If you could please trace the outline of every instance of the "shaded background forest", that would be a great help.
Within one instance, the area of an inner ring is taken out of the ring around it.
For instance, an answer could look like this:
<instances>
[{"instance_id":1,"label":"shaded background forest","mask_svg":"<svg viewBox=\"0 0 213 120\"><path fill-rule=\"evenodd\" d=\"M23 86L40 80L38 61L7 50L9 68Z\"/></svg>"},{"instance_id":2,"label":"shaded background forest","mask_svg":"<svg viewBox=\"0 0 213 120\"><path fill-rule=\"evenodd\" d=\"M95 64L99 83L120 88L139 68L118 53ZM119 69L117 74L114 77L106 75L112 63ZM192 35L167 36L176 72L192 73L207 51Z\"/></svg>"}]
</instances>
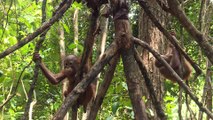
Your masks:
<instances>
[{"instance_id":1,"label":"shaded background forest","mask_svg":"<svg viewBox=\"0 0 213 120\"><path fill-rule=\"evenodd\" d=\"M27 95L30 89L30 86L33 80L34 66L32 59L36 43L41 38L37 37L31 42L15 52L0 60L0 90L1 112L0 119L20 119L24 113L27 100L29 99ZM56 73L62 69L61 64L64 54L74 54L81 56L84 48L83 46L89 25L89 17L92 11L87 8L85 4L74 2L71 7L57 23L55 23L47 33L40 51L43 60L50 70ZM0 29L0 44L1 42L0 52L4 50L18 42L41 26L42 13L42 1L24 0L4 0L0 2ZM197 44L179 22L178 20L162 10L154 0L148 2L151 10L157 18L160 23L168 30L175 30L180 44L192 59L198 64L203 73L195 80L193 79L194 71L189 83L189 85L195 95L197 95L204 105L212 111L212 74L213 70L212 66ZM138 48L144 63L149 73L150 77L153 82L157 97L160 101L169 120L170 119L185 119L189 118L194 119L192 115L196 114L196 119L206 119L206 115L200 113L199 109L195 103L188 96L190 109L194 112L189 112L185 102L185 94L178 84L165 80L154 65L155 58L149 53L142 48ZM113 79L105 97L102 105L97 117L97 119L118 120L127 120L134 119L134 113L128 93L124 74L122 61L118 62ZM32 118L42 120L50 119L58 109L62 103L62 85L52 86L41 73L40 73L32 95L33 101L31 104L32 112ZM168 42L161 32L152 23L141 7L135 2L129 2L130 8L129 18L132 29L132 34L142 40L147 42L153 48L163 55L168 46ZM182 9L186 12L186 14L191 21L202 33L211 37L210 43L212 44L213 30L213 3L209 0L180 0ZM96 37L96 41L93 47L93 63L103 54L101 45L106 38L105 48L108 48L113 39L115 31L112 18L107 19L100 16L101 33ZM144 82L141 85L143 96L147 109L146 111L150 119L156 119L156 113L149 97L149 93L146 89ZM54 10L61 1L55 1L47 0L46 7L46 19L51 18ZM105 68L98 77L100 83L104 80ZM78 118L82 118L83 112L81 108L81 113ZM9 100L6 104L2 103Z\"/></svg>"}]
</instances>

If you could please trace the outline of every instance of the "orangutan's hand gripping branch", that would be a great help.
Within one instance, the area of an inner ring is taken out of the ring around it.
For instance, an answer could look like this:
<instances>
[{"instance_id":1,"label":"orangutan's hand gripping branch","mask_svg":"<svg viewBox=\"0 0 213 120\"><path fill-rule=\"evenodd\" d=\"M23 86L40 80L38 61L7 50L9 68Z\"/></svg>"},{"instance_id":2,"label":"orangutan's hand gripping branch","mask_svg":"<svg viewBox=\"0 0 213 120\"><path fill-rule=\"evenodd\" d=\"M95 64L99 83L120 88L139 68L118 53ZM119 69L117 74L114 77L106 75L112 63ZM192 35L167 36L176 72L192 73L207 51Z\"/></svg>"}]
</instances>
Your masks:
<instances>
[{"instance_id":1,"label":"orangutan's hand gripping branch","mask_svg":"<svg viewBox=\"0 0 213 120\"><path fill-rule=\"evenodd\" d=\"M55 74L50 71L45 65L42 61L42 60L39 54L38 53L34 53L33 60L36 61L34 62L39 61L39 66L42 71L42 72L47 79L51 84L56 85L60 83L60 82L66 78L68 79L68 87L63 93L63 94L66 98L67 96L74 88L77 84L78 84L79 80L77 80L76 74L79 69L80 65L80 61L81 61L77 56L73 55L69 55L65 57L64 62L64 69L59 72L60 73ZM91 83L87 88L85 92L80 95L76 103L79 108L79 105L83 105L84 111L85 112L86 112L86 108L90 100L94 99L95 95L95 93L96 85L93 83Z\"/></svg>"}]
</instances>

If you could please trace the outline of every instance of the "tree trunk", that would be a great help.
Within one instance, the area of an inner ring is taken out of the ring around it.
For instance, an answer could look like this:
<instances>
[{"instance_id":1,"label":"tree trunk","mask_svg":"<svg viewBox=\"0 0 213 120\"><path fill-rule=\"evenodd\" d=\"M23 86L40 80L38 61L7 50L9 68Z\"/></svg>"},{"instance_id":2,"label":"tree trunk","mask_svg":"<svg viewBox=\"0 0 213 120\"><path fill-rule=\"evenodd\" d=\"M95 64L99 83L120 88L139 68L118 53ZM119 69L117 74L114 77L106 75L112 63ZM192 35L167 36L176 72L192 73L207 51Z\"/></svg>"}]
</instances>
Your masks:
<instances>
[{"instance_id":1,"label":"tree trunk","mask_svg":"<svg viewBox=\"0 0 213 120\"><path fill-rule=\"evenodd\" d=\"M73 19L74 35L74 42L76 46L78 43L78 11L80 11L76 8L74 12ZM78 52L78 50L77 45L75 49L74 48L74 53L77 54Z\"/></svg>"},{"instance_id":2,"label":"tree trunk","mask_svg":"<svg viewBox=\"0 0 213 120\"><path fill-rule=\"evenodd\" d=\"M208 35L209 33L209 29L212 16L213 11L212 7L213 7L211 3L210 5L210 0L202 0L201 5L200 14L199 18L200 30L203 34ZM212 110L212 101L213 103L212 96L212 80L211 75L212 77L212 71L211 69L212 65L210 61L208 60L210 59L206 59L206 78L204 87L203 92L202 98L202 102L206 104L207 108L210 110ZM198 120L202 120L203 118L203 114L200 110ZM207 120L211 119L209 118L211 117L207 116Z\"/></svg>"},{"instance_id":3,"label":"tree trunk","mask_svg":"<svg viewBox=\"0 0 213 120\"><path fill-rule=\"evenodd\" d=\"M105 96L106 96L106 93L109 87L114 76L114 72L118 61L120 57L121 56L117 55L110 61L110 67L109 65L108 69L105 74L104 79L104 80L98 89L97 95L94 101L94 102L91 107L91 110L88 116L87 115L87 120L95 120L95 119L102 104Z\"/></svg>"},{"instance_id":4,"label":"tree trunk","mask_svg":"<svg viewBox=\"0 0 213 120\"><path fill-rule=\"evenodd\" d=\"M138 31L139 29L139 36L138 34L139 39L140 39L146 42L153 48L161 53L165 52L165 49L167 45L164 41L164 39L163 35L152 23L149 19L145 12L141 9L139 16L139 26ZM139 48L143 62L145 65L147 70L148 70L151 81L152 80L155 91L158 101L161 101L161 104L163 104L163 100L164 88L163 84L164 80L161 76L158 70L154 65L154 59L153 57L149 52ZM160 9L158 8L160 8L155 1L156 0L152 0L148 1L149 6L151 6L150 9L157 18L162 25L165 25L167 14ZM145 84L143 83L143 88L142 92L144 96L148 99L146 105L154 114L153 116L150 112L150 110L148 115L149 119L156 120L160 118L157 115L153 105L150 99L151 99L149 93L146 88Z\"/></svg>"},{"instance_id":5,"label":"tree trunk","mask_svg":"<svg viewBox=\"0 0 213 120\"><path fill-rule=\"evenodd\" d=\"M142 76L139 70L139 68L136 62L134 57L134 53L133 49L134 47L133 45L131 29L129 20L128 19L128 11L129 7L126 0L110 0L110 2L112 6L113 17L115 29L115 40L120 49L121 54L123 63L126 80L127 82L128 90L132 105L135 117L136 120L141 120L139 119L147 120L146 110L144 102L142 98L141 88L140 84L141 82Z\"/></svg>"},{"instance_id":6,"label":"tree trunk","mask_svg":"<svg viewBox=\"0 0 213 120\"><path fill-rule=\"evenodd\" d=\"M63 27L59 24L58 25L58 29L59 41L60 55L60 60L61 66L60 64L62 70L63 68L64 70L64 59L66 55L65 43L64 38L64 31ZM64 100L65 97L63 95L64 91L66 91L68 87L67 88L68 84L67 79L65 79L64 81L63 79L62 86L62 95ZM69 118L69 114L68 112L64 118L64 120L68 120Z\"/></svg>"},{"instance_id":7,"label":"tree trunk","mask_svg":"<svg viewBox=\"0 0 213 120\"><path fill-rule=\"evenodd\" d=\"M94 120L96 117L98 113L99 108L100 108L107 91L113 77L116 66L118 60L117 56L115 59L115 57L111 60L112 64L110 62L110 67L108 69L104 78L104 82L99 87L99 83L98 79L100 78L100 74L98 75L97 80L97 84L96 88L99 88L97 89L96 90L96 96L93 103L92 101L89 107L90 107L90 111L88 111L88 115L86 116L86 120ZM99 44L96 46L99 46L97 52L98 50L97 59L97 60L102 58L101 57L103 56L105 49L106 42L108 29L108 18L102 17L100 19L100 25L101 33L99 37L100 37L100 39L97 44Z\"/></svg>"}]
</instances>

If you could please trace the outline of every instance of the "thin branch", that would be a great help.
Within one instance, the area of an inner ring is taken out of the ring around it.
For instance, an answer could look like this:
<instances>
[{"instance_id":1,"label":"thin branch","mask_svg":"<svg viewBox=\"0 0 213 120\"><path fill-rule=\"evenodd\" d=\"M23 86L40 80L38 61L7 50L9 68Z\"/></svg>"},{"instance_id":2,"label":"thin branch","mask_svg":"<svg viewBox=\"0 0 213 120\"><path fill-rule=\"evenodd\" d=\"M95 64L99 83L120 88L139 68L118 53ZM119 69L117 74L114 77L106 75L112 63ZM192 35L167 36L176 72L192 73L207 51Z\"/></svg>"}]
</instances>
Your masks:
<instances>
[{"instance_id":1,"label":"thin branch","mask_svg":"<svg viewBox=\"0 0 213 120\"><path fill-rule=\"evenodd\" d=\"M15 87L12 88L12 93L5 101L5 102L0 105L0 110L1 110L3 106L7 104L16 94L17 89L20 82L23 74L26 69L27 68L31 65L32 61L28 64L28 65L24 67L20 74Z\"/></svg>"},{"instance_id":2,"label":"thin branch","mask_svg":"<svg viewBox=\"0 0 213 120\"><path fill-rule=\"evenodd\" d=\"M23 114L22 120L26 120L30 118L31 116L29 115L29 111L33 108L31 108L33 104L32 102L33 98L33 93L37 82L39 71L39 62L41 61L36 61L34 71L33 80L30 86L30 89L28 93L28 100L26 104L25 109L24 116ZM47 31L47 30L40 36L40 40L36 43L35 50L35 52L39 52L39 51L41 47L43 42L44 42ZM44 23L46 19L46 4L47 0L43 0L42 5L42 21L40 22Z\"/></svg>"},{"instance_id":3,"label":"thin branch","mask_svg":"<svg viewBox=\"0 0 213 120\"><path fill-rule=\"evenodd\" d=\"M13 2L13 0L11 0L9 8L6 15L6 22L1 36L1 39L3 39L4 34L8 23L9 13L11 9Z\"/></svg>"},{"instance_id":4,"label":"thin branch","mask_svg":"<svg viewBox=\"0 0 213 120\"><path fill-rule=\"evenodd\" d=\"M159 61L166 67L173 77L175 77L176 82L184 89L187 94L189 94L189 95L193 101L197 104L201 111L205 112L205 113L213 119L213 115L210 110L205 107L204 106L201 102L200 103L198 97L197 97L192 93L190 89L183 81L178 75L171 67L161 56L161 55L154 50L146 43L141 40L134 37L132 38L136 44L138 44L146 49L153 54L154 57Z\"/></svg>"},{"instance_id":5,"label":"thin branch","mask_svg":"<svg viewBox=\"0 0 213 120\"><path fill-rule=\"evenodd\" d=\"M143 63L143 62L137 50L136 49L135 47L134 52L135 59L139 66L141 72L145 80L145 82L146 86L149 91L149 94L151 98L152 102L153 103L158 116L159 116L161 120L165 120L167 119L163 109L160 102L159 101L156 96L156 93L155 93L153 84L149 77L149 75L145 66Z\"/></svg>"},{"instance_id":6,"label":"thin branch","mask_svg":"<svg viewBox=\"0 0 213 120\"><path fill-rule=\"evenodd\" d=\"M181 113L182 109L182 103L183 103L182 99L183 95L182 96L183 90L179 85L179 89L178 102L178 112L179 120L183 120L182 111ZM187 104L187 103L186 102L186 104Z\"/></svg>"},{"instance_id":7,"label":"thin branch","mask_svg":"<svg viewBox=\"0 0 213 120\"><path fill-rule=\"evenodd\" d=\"M91 65L90 65L92 61L91 60L93 47L97 33L99 30L99 23L98 25L99 19L99 11L93 11L90 18L90 26L88 31L87 34L86 38L84 42L84 50L82 56L81 62L80 69L78 74L80 78L80 80L82 79L83 75L84 74L88 72Z\"/></svg>"},{"instance_id":8,"label":"thin branch","mask_svg":"<svg viewBox=\"0 0 213 120\"><path fill-rule=\"evenodd\" d=\"M0 59L1 59L17 50L18 49L19 49L25 45L26 44L33 40L33 39L44 32L47 32L53 24L59 20L71 5L73 0L67 0L67 1L55 14L48 22L42 24L40 28L39 28L34 32L28 35L24 39L12 46L6 49L6 50L1 53L0 54Z\"/></svg>"},{"instance_id":9,"label":"thin branch","mask_svg":"<svg viewBox=\"0 0 213 120\"><path fill-rule=\"evenodd\" d=\"M103 82L100 86L98 90L98 92L95 99L93 104L91 108L91 110L87 118L87 120L95 120L96 117L99 109L101 106L104 98L109 87L111 82L114 75L114 73L117 63L119 59L119 55L115 55L117 56L114 56L110 62L110 65L104 77L104 81Z\"/></svg>"}]
</instances>

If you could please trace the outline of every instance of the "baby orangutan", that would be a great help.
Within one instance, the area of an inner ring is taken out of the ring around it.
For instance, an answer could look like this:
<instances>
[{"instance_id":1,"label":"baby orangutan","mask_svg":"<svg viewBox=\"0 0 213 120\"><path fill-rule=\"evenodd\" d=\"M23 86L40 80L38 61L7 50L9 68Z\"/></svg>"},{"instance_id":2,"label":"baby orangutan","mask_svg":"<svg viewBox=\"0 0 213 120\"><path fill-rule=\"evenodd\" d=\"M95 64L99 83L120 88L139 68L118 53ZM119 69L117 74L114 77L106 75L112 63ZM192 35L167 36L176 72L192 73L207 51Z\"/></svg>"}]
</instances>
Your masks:
<instances>
[{"instance_id":1,"label":"baby orangutan","mask_svg":"<svg viewBox=\"0 0 213 120\"><path fill-rule=\"evenodd\" d=\"M189 63L184 57L181 62L181 57L180 55L174 46L170 44L169 47L168 51L167 49L167 54L163 55L160 56L165 59L165 60L173 69L184 81L185 79L187 84L188 81L186 80L188 80L192 71L191 65ZM156 60L155 62L155 66L159 68L161 74L166 78L174 82L177 81L174 79L177 79L172 76L172 75L163 64ZM176 35L175 32L171 32L170 34L176 39Z\"/></svg>"},{"instance_id":2,"label":"baby orangutan","mask_svg":"<svg viewBox=\"0 0 213 120\"><path fill-rule=\"evenodd\" d=\"M64 69L59 72L60 73L55 74L50 71L45 65L42 61L41 57L40 57L39 53L34 53L33 60L36 61L34 62L39 61L39 66L42 72L47 79L51 84L56 85L60 83L60 82L66 78L68 79L68 86L67 90L64 91L63 95L66 97L74 88L78 83L79 81L76 76L78 69L79 71L80 64L80 60L77 56L73 55L69 55L65 57L64 62ZM95 83L91 83L86 89L85 92L80 95L76 103L79 108L79 105L83 105L84 111L85 113L86 111L86 109L89 102L94 99L95 95L96 85Z\"/></svg>"}]
</instances>

